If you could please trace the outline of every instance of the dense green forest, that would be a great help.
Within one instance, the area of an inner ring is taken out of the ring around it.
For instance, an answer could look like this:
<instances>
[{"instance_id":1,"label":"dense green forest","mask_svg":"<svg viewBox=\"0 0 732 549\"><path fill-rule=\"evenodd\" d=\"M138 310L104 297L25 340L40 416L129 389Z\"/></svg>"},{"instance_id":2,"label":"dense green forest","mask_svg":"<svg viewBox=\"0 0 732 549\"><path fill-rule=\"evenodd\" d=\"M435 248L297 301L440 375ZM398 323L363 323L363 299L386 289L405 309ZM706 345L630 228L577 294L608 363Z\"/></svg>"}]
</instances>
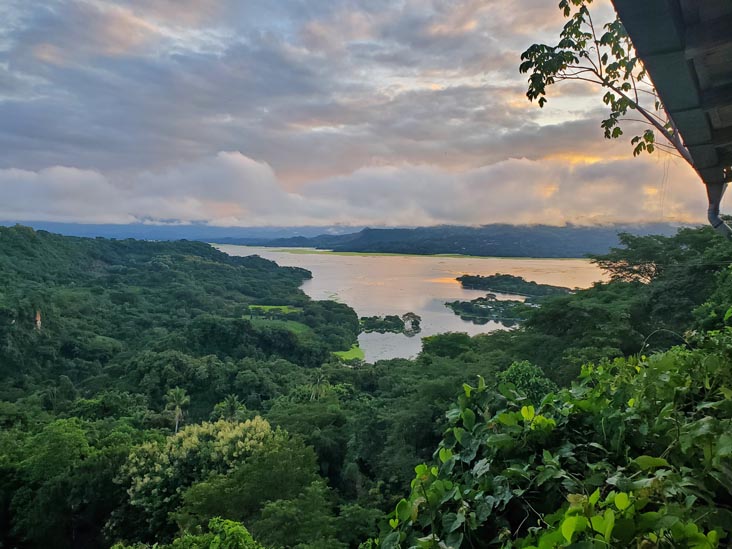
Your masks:
<instances>
[{"instance_id":1,"label":"dense green forest","mask_svg":"<svg viewBox=\"0 0 732 549\"><path fill-rule=\"evenodd\" d=\"M715 547L732 528L731 407L732 317L732 247L708 229L682 229L674 237L622 235L620 247L593 259L611 275L611 281L571 294L547 297L520 328L473 337L457 333L428 337L418 358L346 366L333 355L356 342L360 319L344 304L312 301L297 288L310 274L254 257L232 258L203 243L70 238L17 226L0 231L0 546L21 548L186 547L335 549L379 547L544 547L569 546Z\"/></svg>"}]
</instances>

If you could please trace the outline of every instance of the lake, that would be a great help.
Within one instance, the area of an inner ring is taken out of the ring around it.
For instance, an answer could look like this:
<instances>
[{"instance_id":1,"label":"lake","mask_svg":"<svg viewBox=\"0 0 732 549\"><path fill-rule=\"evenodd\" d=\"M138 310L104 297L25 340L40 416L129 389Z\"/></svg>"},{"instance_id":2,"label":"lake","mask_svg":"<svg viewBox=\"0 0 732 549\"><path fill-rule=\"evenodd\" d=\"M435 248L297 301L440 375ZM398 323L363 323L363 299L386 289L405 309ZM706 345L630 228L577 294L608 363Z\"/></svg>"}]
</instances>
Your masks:
<instances>
[{"instance_id":1,"label":"lake","mask_svg":"<svg viewBox=\"0 0 732 549\"><path fill-rule=\"evenodd\" d=\"M388 255L368 254L341 254L301 248L292 250L232 245L214 245L220 250L232 256L258 255L282 266L302 267L312 272L313 278L303 283L302 290L315 300L335 300L349 305L361 316L380 316L413 312L422 317L421 333L413 337L397 334L364 333L359 336L359 344L364 351L368 362L384 359L414 357L421 349L421 338L444 332L466 332L472 335L506 328L497 322L478 325L462 320L443 304L448 301L469 300L486 295L485 291L463 289L455 279L464 274L489 275L499 273L521 276L528 280L573 288L585 288L604 278L602 272L587 260L579 259L494 258L490 257ZM498 295L506 299L516 296Z\"/></svg>"}]
</instances>

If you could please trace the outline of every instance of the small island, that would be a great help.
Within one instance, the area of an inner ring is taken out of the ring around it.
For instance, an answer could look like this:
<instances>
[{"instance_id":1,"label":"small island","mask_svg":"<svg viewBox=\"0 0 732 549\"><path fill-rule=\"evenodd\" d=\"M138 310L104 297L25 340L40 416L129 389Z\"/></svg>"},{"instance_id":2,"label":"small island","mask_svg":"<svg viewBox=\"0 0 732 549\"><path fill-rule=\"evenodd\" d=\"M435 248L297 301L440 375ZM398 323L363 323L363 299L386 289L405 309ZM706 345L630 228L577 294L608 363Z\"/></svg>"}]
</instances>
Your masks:
<instances>
[{"instance_id":1,"label":"small island","mask_svg":"<svg viewBox=\"0 0 732 549\"><path fill-rule=\"evenodd\" d=\"M472 275L464 275L457 278L464 289L473 289L499 293L519 295L530 297L542 297L556 295L562 295L572 293L570 288L537 283L532 281L528 281L522 277L511 275L498 273L490 276Z\"/></svg>"},{"instance_id":2,"label":"small island","mask_svg":"<svg viewBox=\"0 0 732 549\"><path fill-rule=\"evenodd\" d=\"M470 301L457 301L445 303L449 308L463 320L481 325L491 321L498 322L506 326L511 327L525 321L531 309L538 306L534 303L515 300L498 300L495 294L488 294L484 297L480 297Z\"/></svg>"},{"instance_id":3,"label":"small island","mask_svg":"<svg viewBox=\"0 0 732 549\"><path fill-rule=\"evenodd\" d=\"M374 332L381 333L402 333L410 337L415 335L421 331L421 317L413 312L409 312L401 316L395 315L360 317L360 323L361 331L368 333Z\"/></svg>"},{"instance_id":4,"label":"small island","mask_svg":"<svg viewBox=\"0 0 732 549\"><path fill-rule=\"evenodd\" d=\"M490 321L498 322L508 327L512 327L525 321L533 308L539 307L541 301L547 297L570 294L572 289L529 281L519 276L498 273L490 276L472 275L464 275L457 278L463 288L523 296L526 300L499 300L494 293L489 293L484 297L480 297L470 301L457 301L445 303L449 308L462 319L477 324L485 324Z\"/></svg>"}]
</instances>

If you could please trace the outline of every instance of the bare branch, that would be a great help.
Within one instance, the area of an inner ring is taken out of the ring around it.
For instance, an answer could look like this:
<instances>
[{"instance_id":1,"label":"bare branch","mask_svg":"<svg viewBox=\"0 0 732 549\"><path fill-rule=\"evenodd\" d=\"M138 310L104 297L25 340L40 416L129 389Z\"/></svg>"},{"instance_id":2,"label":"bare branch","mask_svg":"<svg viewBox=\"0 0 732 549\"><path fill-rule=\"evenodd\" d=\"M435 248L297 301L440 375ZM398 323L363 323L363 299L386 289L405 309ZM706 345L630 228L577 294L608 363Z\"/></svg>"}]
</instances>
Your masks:
<instances>
[{"instance_id":1,"label":"bare branch","mask_svg":"<svg viewBox=\"0 0 732 549\"><path fill-rule=\"evenodd\" d=\"M595 44L596 53L598 60L598 64L596 68L599 76L601 79L603 73L601 56L600 51L600 43L597 37L595 29L591 15L588 9L587 14L590 28L593 36L593 40Z\"/></svg>"},{"instance_id":2,"label":"bare branch","mask_svg":"<svg viewBox=\"0 0 732 549\"><path fill-rule=\"evenodd\" d=\"M632 118L622 117L621 120L631 122L641 123L655 128L655 126L650 122L646 119L642 119Z\"/></svg>"}]
</instances>

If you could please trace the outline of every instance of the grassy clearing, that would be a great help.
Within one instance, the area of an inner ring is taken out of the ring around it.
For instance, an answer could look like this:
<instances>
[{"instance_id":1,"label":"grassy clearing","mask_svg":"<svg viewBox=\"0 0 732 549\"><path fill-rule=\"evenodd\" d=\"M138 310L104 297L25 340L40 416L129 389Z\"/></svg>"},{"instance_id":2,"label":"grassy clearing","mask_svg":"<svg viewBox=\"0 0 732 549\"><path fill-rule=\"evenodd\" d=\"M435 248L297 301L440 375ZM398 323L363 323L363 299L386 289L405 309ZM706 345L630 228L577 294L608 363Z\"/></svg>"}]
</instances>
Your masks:
<instances>
[{"instance_id":1,"label":"grassy clearing","mask_svg":"<svg viewBox=\"0 0 732 549\"><path fill-rule=\"evenodd\" d=\"M364 352L357 344L353 344L350 350L346 351L340 351L332 353L340 359L345 361L348 360L357 359L364 360L365 356Z\"/></svg>"},{"instance_id":2,"label":"grassy clearing","mask_svg":"<svg viewBox=\"0 0 732 549\"><path fill-rule=\"evenodd\" d=\"M303 311L303 309L299 307L294 307L287 305L251 305L248 307L252 310L267 312L274 311L280 312L285 314L298 313Z\"/></svg>"},{"instance_id":3,"label":"grassy clearing","mask_svg":"<svg viewBox=\"0 0 732 549\"><path fill-rule=\"evenodd\" d=\"M305 336L312 334L312 329L308 326L300 322L290 320L268 319L255 317L248 320L254 325L257 326L268 326L285 328L298 335Z\"/></svg>"}]
</instances>

